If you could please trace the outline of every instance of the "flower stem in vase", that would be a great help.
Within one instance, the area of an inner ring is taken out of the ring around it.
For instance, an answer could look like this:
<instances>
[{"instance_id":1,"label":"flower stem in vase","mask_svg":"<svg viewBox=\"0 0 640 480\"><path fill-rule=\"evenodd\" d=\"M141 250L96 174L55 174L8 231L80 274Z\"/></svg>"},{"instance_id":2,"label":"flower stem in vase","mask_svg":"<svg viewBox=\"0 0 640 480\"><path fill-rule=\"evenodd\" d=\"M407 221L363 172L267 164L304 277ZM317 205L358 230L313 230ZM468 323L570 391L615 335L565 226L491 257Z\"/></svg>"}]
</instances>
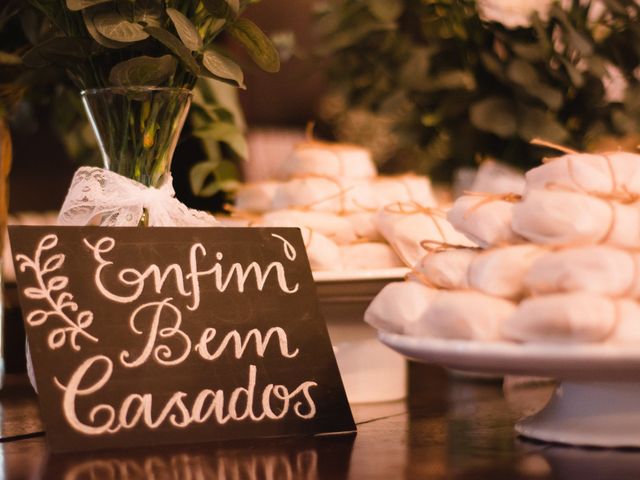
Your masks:
<instances>
[{"instance_id":1,"label":"flower stem in vase","mask_svg":"<svg viewBox=\"0 0 640 480\"><path fill-rule=\"evenodd\" d=\"M172 157L190 105L192 93L188 90L179 88L141 87L115 87L82 91L83 102L99 144L105 168L149 187L158 188L166 180L170 171ZM140 220L140 227L150 224L146 208Z\"/></svg>"}]
</instances>

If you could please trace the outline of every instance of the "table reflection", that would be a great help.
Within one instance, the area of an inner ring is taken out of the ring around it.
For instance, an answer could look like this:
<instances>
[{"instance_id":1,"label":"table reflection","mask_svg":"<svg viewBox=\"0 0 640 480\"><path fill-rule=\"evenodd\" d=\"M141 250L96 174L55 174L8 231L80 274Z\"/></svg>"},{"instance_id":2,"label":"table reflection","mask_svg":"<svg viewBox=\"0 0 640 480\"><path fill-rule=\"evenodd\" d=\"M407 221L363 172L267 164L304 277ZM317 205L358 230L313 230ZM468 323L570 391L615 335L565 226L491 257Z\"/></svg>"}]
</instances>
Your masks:
<instances>
[{"instance_id":1,"label":"table reflection","mask_svg":"<svg viewBox=\"0 0 640 480\"><path fill-rule=\"evenodd\" d=\"M315 480L321 478L345 478L349 465L354 435L342 435L323 438L273 439L217 444L131 449L122 451L96 452L82 455L74 454L50 455L42 472L44 477L68 480L94 479L117 480L196 480L212 478L219 480L250 480L255 479L276 480ZM323 471L327 465L332 471Z\"/></svg>"}]
</instances>

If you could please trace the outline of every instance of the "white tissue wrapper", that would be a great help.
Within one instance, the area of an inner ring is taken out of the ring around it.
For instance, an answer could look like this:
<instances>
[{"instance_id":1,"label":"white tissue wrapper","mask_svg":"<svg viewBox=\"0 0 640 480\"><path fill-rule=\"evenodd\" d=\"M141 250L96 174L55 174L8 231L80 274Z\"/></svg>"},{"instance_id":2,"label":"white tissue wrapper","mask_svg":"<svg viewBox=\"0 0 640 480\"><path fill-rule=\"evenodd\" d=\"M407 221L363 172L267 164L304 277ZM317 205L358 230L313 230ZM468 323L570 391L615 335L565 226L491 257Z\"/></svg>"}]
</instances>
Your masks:
<instances>
[{"instance_id":1,"label":"white tissue wrapper","mask_svg":"<svg viewBox=\"0 0 640 480\"><path fill-rule=\"evenodd\" d=\"M367 242L365 243L358 243L351 245L344 245L340 247L343 268L348 271L357 270L383 269L404 267L404 265L393 250L388 244L382 243Z\"/></svg>"},{"instance_id":2,"label":"white tissue wrapper","mask_svg":"<svg viewBox=\"0 0 640 480\"><path fill-rule=\"evenodd\" d=\"M511 225L514 204L504 200L487 200L484 196L466 195L457 199L448 213L447 218L456 229L464 234L483 248L511 244L521 242L522 238L512 230Z\"/></svg>"},{"instance_id":3,"label":"white tissue wrapper","mask_svg":"<svg viewBox=\"0 0 640 480\"><path fill-rule=\"evenodd\" d=\"M345 218L333 213L317 211L283 210L278 210L265 213L262 218L260 223L264 226L295 227L306 227L323 235L340 245L352 243L358 238L352 223Z\"/></svg>"},{"instance_id":4,"label":"white tissue wrapper","mask_svg":"<svg viewBox=\"0 0 640 480\"><path fill-rule=\"evenodd\" d=\"M472 261L479 253L479 249L450 249L426 254L415 266L414 270L422 276L427 283L436 287L451 290L469 288L468 279L468 269Z\"/></svg>"},{"instance_id":5,"label":"white tissue wrapper","mask_svg":"<svg viewBox=\"0 0 640 480\"><path fill-rule=\"evenodd\" d=\"M529 170L526 174L527 192L531 190L543 189L553 184L589 192L610 192L617 188L626 188L629 192L640 193L640 155L624 152L613 152L602 154L570 154L555 158L538 167ZM606 161L608 156L610 164ZM611 168L613 166L613 177Z\"/></svg>"},{"instance_id":6,"label":"white tissue wrapper","mask_svg":"<svg viewBox=\"0 0 640 480\"><path fill-rule=\"evenodd\" d=\"M411 325L417 322L429 305L431 300L438 291L416 282L394 282L386 285L373 300L365 312L364 320L375 328L394 333L406 333L412 329Z\"/></svg>"},{"instance_id":7,"label":"white tissue wrapper","mask_svg":"<svg viewBox=\"0 0 640 480\"><path fill-rule=\"evenodd\" d=\"M605 201L586 194L573 192L550 190L533 190L526 195L523 201L514 206L512 225L515 231L532 242L551 245L604 243L621 247L637 248L640 237L640 217L638 207L614 202Z\"/></svg>"},{"instance_id":8,"label":"white tissue wrapper","mask_svg":"<svg viewBox=\"0 0 640 480\"><path fill-rule=\"evenodd\" d=\"M368 150L359 146L344 144L334 144L319 142L307 142L297 145L288 160L283 163L281 175L285 178L308 176L320 176L341 179L368 179L374 177L377 173L375 165Z\"/></svg>"},{"instance_id":9,"label":"white tissue wrapper","mask_svg":"<svg viewBox=\"0 0 640 480\"><path fill-rule=\"evenodd\" d=\"M256 212L264 212L271 209L274 197L277 189L280 183L275 181L261 181L263 182L248 183L242 184L236 193L235 198L235 205L237 209L245 211Z\"/></svg>"},{"instance_id":10,"label":"white tissue wrapper","mask_svg":"<svg viewBox=\"0 0 640 480\"><path fill-rule=\"evenodd\" d=\"M525 294L525 285L524 278L534 261L547 251L539 246L532 244L522 244L492 249L481 253L471 262L468 273L468 283L471 288L493 296L516 300Z\"/></svg>"},{"instance_id":11,"label":"white tissue wrapper","mask_svg":"<svg viewBox=\"0 0 640 480\"><path fill-rule=\"evenodd\" d=\"M501 163L490 160L486 160L480 165L471 187L471 191L499 194L505 194L509 193L522 194L525 189L525 177L523 172Z\"/></svg>"},{"instance_id":12,"label":"white tissue wrapper","mask_svg":"<svg viewBox=\"0 0 640 480\"><path fill-rule=\"evenodd\" d=\"M583 292L550 294L523 300L515 311L503 324L502 333L506 338L521 342L570 343L601 342L607 338L613 331L617 323L619 312L614 299Z\"/></svg>"},{"instance_id":13,"label":"white tissue wrapper","mask_svg":"<svg viewBox=\"0 0 640 480\"><path fill-rule=\"evenodd\" d=\"M373 181L372 187L379 206L383 206L398 202L413 202L425 207L434 207L438 204L433 193L431 183L428 177L409 174L409 175L394 176L388 177L381 176Z\"/></svg>"},{"instance_id":14,"label":"white tissue wrapper","mask_svg":"<svg viewBox=\"0 0 640 480\"><path fill-rule=\"evenodd\" d=\"M273 203L273 209L298 209L303 208L311 210L326 211L337 213L344 213L375 210L377 203L370 182L345 179L338 180L316 177L309 177L291 180L280 185L276 192Z\"/></svg>"},{"instance_id":15,"label":"white tissue wrapper","mask_svg":"<svg viewBox=\"0 0 640 480\"><path fill-rule=\"evenodd\" d=\"M358 212L345 215L344 217L351 223L356 235L360 239L365 239L372 242L385 241L375 225L375 214L370 212Z\"/></svg>"},{"instance_id":16,"label":"white tissue wrapper","mask_svg":"<svg viewBox=\"0 0 640 480\"><path fill-rule=\"evenodd\" d=\"M623 295L638 298L640 294L640 254L602 245L571 248L547 253L538 258L532 265L525 277L525 287L534 294L544 294L556 292L584 291L596 294L615 296Z\"/></svg>"},{"instance_id":17,"label":"white tissue wrapper","mask_svg":"<svg viewBox=\"0 0 640 480\"><path fill-rule=\"evenodd\" d=\"M618 321L611 335L607 338L606 343L618 345L636 345L640 344L640 306L635 301L624 299L618 300Z\"/></svg>"},{"instance_id":18,"label":"white tissue wrapper","mask_svg":"<svg viewBox=\"0 0 640 480\"><path fill-rule=\"evenodd\" d=\"M463 235L455 230L447 220L435 214L429 214L421 212L411 213L399 213L387 207L383 207L376 216L376 225L383 236L410 269L424 256L425 250L421 245L421 241L430 240L455 245L472 247L476 246Z\"/></svg>"},{"instance_id":19,"label":"white tissue wrapper","mask_svg":"<svg viewBox=\"0 0 640 480\"><path fill-rule=\"evenodd\" d=\"M323 235L319 233L303 227L301 231L309 262L312 270L317 271L338 271L343 269L342 264L340 250L337 244Z\"/></svg>"},{"instance_id":20,"label":"white tissue wrapper","mask_svg":"<svg viewBox=\"0 0 640 480\"><path fill-rule=\"evenodd\" d=\"M408 325L407 333L418 336L426 336L435 338L489 341L499 340L502 323L514 311L515 306L512 302L471 291L441 291L435 295L419 320Z\"/></svg>"}]
</instances>

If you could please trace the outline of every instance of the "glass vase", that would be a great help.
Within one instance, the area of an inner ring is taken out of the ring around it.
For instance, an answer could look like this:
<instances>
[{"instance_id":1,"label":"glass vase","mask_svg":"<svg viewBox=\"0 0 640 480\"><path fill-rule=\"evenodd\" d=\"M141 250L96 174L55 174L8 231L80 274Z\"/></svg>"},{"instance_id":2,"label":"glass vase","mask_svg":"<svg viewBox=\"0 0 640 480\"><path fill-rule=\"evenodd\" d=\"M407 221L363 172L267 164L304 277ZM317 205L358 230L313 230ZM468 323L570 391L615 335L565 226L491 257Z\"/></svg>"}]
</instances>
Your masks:
<instances>
[{"instance_id":1,"label":"glass vase","mask_svg":"<svg viewBox=\"0 0 640 480\"><path fill-rule=\"evenodd\" d=\"M149 187L158 187L164 178L170 171L172 157L190 106L192 94L190 90L181 88L142 87L117 87L86 90L81 92L82 100L97 139L105 168ZM140 224L145 226L148 220L145 212Z\"/></svg>"}]
</instances>

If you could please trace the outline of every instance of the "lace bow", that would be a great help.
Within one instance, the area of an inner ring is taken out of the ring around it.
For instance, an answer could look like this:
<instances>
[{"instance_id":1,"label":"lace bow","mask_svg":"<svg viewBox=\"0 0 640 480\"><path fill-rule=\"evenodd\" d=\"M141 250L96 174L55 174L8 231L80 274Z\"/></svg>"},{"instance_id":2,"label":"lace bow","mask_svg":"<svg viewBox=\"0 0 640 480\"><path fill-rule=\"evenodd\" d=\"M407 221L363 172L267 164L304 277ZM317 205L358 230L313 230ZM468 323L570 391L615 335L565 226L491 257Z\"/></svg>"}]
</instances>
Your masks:
<instances>
[{"instance_id":1,"label":"lace bow","mask_svg":"<svg viewBox=\"0 0 640 480\"><path fill-rule=\"evenodd\" d=\"M138 182L102 168L92 167L81 167L76 171L58 218L58 225L138 226L145 209L148 211L149 226L214 226L219 224L214 217L207 213L189 208L176 199L171 176L167 175L159 188L147 187Z\"/></svg>"}]
</instances>

